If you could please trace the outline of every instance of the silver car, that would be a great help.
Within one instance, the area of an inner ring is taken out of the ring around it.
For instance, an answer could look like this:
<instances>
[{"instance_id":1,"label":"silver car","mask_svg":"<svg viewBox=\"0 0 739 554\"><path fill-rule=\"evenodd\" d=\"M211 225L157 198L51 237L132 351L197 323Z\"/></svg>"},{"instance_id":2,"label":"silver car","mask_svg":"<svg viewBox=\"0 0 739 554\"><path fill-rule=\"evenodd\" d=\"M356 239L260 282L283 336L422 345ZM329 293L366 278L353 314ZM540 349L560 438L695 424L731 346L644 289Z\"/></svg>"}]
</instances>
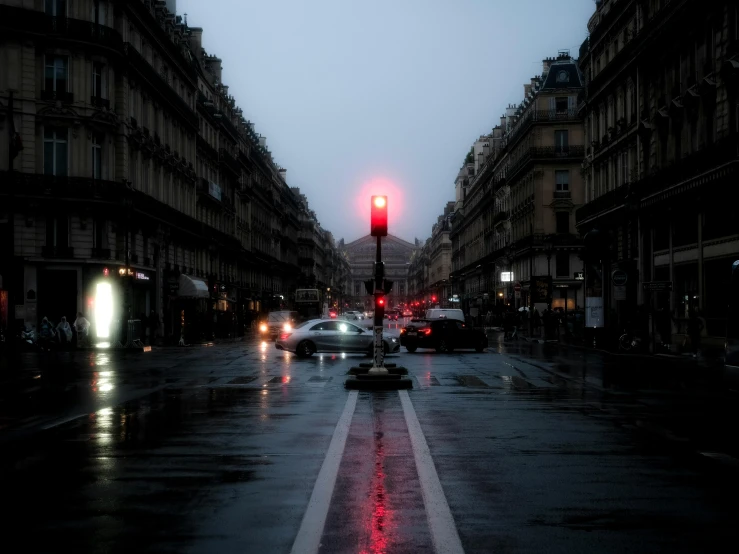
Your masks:
<instances>
[{"instance_id":1,"label":"silver car","mask_svg":"<svg viewBox=\"0 0 739 554\"><path fill-rule=\"evenodd\" d=\"M300 357L308 357L317 352L331 352L362 353L371 354L373 350L373 331L349 322L335 319L315 319L303 323L289 331L280 333L275 343L277 349L296 353ZM383 336L385 353L397 353L400 349L398 338Z\"/></svg>"}]
</instances>

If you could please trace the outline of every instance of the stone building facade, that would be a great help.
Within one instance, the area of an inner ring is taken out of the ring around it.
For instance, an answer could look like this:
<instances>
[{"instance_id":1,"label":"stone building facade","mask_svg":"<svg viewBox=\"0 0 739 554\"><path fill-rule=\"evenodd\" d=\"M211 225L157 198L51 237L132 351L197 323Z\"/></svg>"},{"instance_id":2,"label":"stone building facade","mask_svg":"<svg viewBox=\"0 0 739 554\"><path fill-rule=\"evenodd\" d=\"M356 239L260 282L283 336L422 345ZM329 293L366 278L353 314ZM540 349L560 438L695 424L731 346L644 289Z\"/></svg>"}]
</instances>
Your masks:
<instances>
[{"instance_id":1,"label":"stone building facade","mask_svg":"<svg viewBox=\"0 0 739 554\"><path fill-rule=\"evenodd\" d=\"M576 61L566 51L543 61L543 73L524 85L524 99L519 105L509 106L492 132L476 141L455 182L456 202L451 224L452 258L451 290L467 313L531 305L532 276L537 277L534 304L541 309L547 305L572 310L583 306L582 267L578 254L581 244L575 233L574 212L584 201L584 186L580 169L585 147L582 122L577 112L577 98L583 87L583 80Z\"/></svg>"},{"instance_id":2,"label":"stone building facade","mask_svg":"<svg viewBox=\"0 0 739 554\"><path fill-rule=\"evenodd\" d=\"M729 1L709 3L687 0L666 2L612 1L600 2L588 25L590 36L581 46L580 63L588 83L580 107L585 120L587 155L583 165L586 182L586 205L577 211L577 229L588 238L588 286L604 305L605 327L618 330L629 324L666 342L682 343L687 318L693 308L703 311L709 336L725 336L726 295L733 260L739 259L738 213L731 191L738 177L739 6ZM660 282L663 290L650 292L643 283Z\"/></svg>"},{"instance_id":3,"label":"stone building facade","mask_svg":"<svg viewBox=\"0 0 739 554\"><path fill-rule=\"evenodd\" d=\"M115 300L113 322L155 313L161 322L158 333L177 338L184 332L192 338L240 333L256 312L279 306L301 277L298 262L299 200L286 184L285 174L223 84L220 60L202 50L202 29L190 27L161 1L123 0L38 1L0 0L0 237L6 325L24 322L35 326L42 316L72 318L81 310L94 320L99 283L110 289ZM6 321L12 305L16 321Z\"/></svg>"},{"instance_id":4,"label":"stone building facade","mask_svg":"<svg viewBox=\"0 0 739 554\"><path fill-rule=\"evenodd\" d=\"M369 235L345 244L343 248L350 270L349 288L346 303L352 309L368 311L373 309L373 298L366 294L364 281L374 278L374 266L376 251L376 238ZM388 306L392 307L407 303L408 299L408 270L411 258L415 248L413 244L391 234L382 238L382 256L385 267L385 275L387 279L393 281L393 286L388 298Z\"/></svg>"}]
</instances>

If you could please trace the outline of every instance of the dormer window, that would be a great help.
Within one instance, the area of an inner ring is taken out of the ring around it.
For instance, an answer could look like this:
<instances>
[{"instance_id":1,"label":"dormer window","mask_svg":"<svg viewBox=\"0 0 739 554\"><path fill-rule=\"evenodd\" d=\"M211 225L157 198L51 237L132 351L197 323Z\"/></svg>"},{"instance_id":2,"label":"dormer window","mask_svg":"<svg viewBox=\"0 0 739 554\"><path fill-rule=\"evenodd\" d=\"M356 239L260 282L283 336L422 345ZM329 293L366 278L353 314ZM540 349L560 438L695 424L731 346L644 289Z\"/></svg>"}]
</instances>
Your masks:
<instances>
[{"instance_id":1,"label":"dormer window","mask_svg":"<svg viewBox=\"0 0 739 554\"><path fill-rule=\"evenodd\" d=\"M556 82L559 83L568 83L569 81L569 73L565 70L561 70L557 72L556 78Z\"/></svg>"}]
</instances>

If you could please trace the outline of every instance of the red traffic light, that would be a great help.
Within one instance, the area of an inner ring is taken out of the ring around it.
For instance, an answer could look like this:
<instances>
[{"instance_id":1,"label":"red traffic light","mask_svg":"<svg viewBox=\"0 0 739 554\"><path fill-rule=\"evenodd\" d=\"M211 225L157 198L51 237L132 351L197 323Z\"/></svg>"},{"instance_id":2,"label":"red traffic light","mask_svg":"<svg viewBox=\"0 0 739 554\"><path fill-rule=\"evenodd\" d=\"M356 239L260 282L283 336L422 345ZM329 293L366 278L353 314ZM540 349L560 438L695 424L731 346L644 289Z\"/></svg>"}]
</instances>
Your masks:
<instances>
[{"instance_id":1,"label":"red traffic light","mask_svg":"<svg viewBox=\"0 0 739 554\"><path fill-rule=\"evenodd\" d=\"M387 236L388 232L388 207L387 196L372 196L371 201L371 236Z\"/></svg>"},{"instance_id":2,"label":"red traffic light","mask_svg":"<svg viewBox=\"0 0 739 554\"><path fill-rule=\"evenodd\" d=\"M437 298L436 296L432 296L432 302L436 302Z\"/></svg>"},{"instance_id":3,"label":"red traffic light","mask_svg":"<svg viewBox=\"0 0 739 554\"><path fill-rule=\"evenodd\" d=\"M382 306L386 305L385 304L385 299L382 297L378 297L377 300L377 305Z\"/></svg>"}]
</instances>

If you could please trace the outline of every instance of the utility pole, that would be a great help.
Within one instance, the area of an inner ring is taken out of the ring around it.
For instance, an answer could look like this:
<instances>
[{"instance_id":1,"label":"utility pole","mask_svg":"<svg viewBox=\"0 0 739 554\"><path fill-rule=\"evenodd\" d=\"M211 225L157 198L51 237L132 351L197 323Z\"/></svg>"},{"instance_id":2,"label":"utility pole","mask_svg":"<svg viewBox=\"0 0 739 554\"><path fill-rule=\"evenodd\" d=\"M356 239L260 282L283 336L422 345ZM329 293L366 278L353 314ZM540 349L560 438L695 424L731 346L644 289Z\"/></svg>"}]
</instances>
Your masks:
<instances>
[{"instance_id":1,"label":"utility pole","mask_svg":"<svg viewBox=\"0 0 739 554\"><path fill-rule=\"evenodd\" d=\"M4 266L4 281L3 285L7 290L7 319L6 340L7 346L12 358L15 351L17 341L11 335L11 330L14 330L16 316L15 311L17 282L15 277L17 273L15 251L15 191L14 168L14 158L22 147L18 139L14 119L14 89L9 90L7 121L8 119L8 176L7 180L8 196L8 225L9 229L8 238L10 251Z\"/></svg>"}]
</instances>

